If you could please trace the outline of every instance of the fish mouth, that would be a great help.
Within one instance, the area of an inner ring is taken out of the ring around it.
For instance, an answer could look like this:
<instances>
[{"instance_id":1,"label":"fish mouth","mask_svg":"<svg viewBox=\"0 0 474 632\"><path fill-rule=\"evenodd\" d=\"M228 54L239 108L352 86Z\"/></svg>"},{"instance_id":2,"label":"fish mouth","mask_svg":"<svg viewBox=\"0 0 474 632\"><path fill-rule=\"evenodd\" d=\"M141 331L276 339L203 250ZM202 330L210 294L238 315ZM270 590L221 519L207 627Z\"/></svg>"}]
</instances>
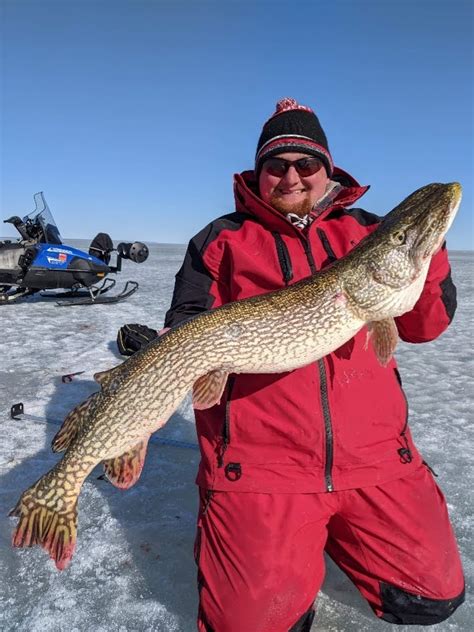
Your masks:
<instances>
[{"instance_id":1,"label":"fish mouth","mask_svg":"<svg viewBox=\"0 0 474 632\"><path fill-rule=\"evenodd\" d=\"M438 208L434 211L430 208L426 213L422 226L413 244L413 251L421 264L438 252L442 247L446 234L453 222L460 205L462 197L462 188L460 184L456 182L446 185L450 199L447 205L443 208Z\"/></svg>"},{"instance_id":2,"label":"fish mouth","mask_svg":"<svg viewBox=\"0 0 474 632\"><path fill-rule=\"evenodd\" d=\"M462 200L462 186L458 183L452 183L451 187L452 187L454 195L450 205L449 214L447 225L445 230L445 234L449 230L456 215Z\"/></svg>"}]
</instances>

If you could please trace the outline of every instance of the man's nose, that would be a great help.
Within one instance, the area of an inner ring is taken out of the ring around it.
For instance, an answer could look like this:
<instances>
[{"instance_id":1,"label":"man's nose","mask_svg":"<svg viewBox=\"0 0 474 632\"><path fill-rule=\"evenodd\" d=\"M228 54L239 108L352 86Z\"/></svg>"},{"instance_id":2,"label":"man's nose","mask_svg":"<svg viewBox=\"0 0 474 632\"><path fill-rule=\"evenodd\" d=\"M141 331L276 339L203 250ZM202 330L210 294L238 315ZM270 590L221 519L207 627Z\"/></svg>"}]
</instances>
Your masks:
<instances>
[{"instance_id":1,"label":"man's nose","mask_svg":"<svg viewBox=\"0 0 474 632\"><path fill-rule=\"evenodd\" d=\"M300 177L294 165L290 165L287 170L282 179L286 184L295 183L299 182L300 178Z\"/></svg>"}]
</instances>

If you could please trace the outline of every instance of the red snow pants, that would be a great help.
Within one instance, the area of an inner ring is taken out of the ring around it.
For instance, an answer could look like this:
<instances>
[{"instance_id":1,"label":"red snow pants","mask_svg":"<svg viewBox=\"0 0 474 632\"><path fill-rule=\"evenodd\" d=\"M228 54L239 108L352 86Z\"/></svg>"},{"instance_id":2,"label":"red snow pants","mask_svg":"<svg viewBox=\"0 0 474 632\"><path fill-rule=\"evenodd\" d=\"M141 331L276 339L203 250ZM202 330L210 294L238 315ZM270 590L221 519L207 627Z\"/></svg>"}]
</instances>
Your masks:
<instances>
[{"instance_id":1,"label":"red snow pants","mask_svg":"<svg viewBox=\"0 0 474 632\"><path fill-rule=\"evenodd\" d=\"M350 578L378 616L393 623L426 625L437 623L449 617L464 599L464 582L461 563L443 495L424 465L407 477L372 487L322 494L282 494L211 492L201 489L201 504L195 549L200 597L198 632L268 632L309 631L312 617L311 608L324 579L324 549Z\"/></svg>"}]
</instances>

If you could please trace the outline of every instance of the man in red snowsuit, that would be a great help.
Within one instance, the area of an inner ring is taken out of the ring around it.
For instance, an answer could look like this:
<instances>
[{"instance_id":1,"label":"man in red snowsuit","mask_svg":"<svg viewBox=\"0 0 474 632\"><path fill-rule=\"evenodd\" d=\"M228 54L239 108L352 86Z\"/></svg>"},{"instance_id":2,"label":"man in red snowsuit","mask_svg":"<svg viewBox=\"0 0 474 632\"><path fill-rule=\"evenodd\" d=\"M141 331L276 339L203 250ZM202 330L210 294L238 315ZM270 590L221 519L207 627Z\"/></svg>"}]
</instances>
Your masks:
<instances>
[{"instance_id":1,"label":"man in red snowsuit","mask_svg":"<svg viewBox=\"0 0 474 632\"><path fill-rule=\"evenodd\" d=\"M317 362L285 374L231 375L220 404L194 414L202 457L197 478L201 500L195 549L200 597L198 628L200 632L308 632L314 617L313 603L324 578L324 549L356 585L377 616L392 623L430 625L447 619L464 600L464 582L460 560L443 496L413 442L408 425L408 409L395 359L382 368L370 345L366 348L367 329L363 329L351 341ZM168 329L199 313L229 302L285 287L317 272L343 256L378 226L380 218L359 208L347 209L366 192L349 174L334 166L324 131L312 109L284 98L263 128L258 144L254 170L235 176L236 211L214 220L190 241L182 267L177 274L172 303L163 324ZM417 344L435 339L448 327L456 307L456 294L445 247L433 257L424 289L413 310L396 319L400 338ZM157 333L141 325L126 325L119 331L118 342L122 353L131 353Z\"/></svg>"}]
</instances>

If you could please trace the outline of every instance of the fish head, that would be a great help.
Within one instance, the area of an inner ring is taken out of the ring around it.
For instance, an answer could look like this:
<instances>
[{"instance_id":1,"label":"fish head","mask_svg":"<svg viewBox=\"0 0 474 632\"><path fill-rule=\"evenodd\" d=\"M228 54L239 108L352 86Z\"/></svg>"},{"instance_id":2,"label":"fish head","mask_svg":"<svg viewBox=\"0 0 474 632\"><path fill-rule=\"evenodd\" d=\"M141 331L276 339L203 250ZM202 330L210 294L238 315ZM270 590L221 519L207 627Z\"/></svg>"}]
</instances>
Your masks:
<instances>
[{"instance_id":1,"label":"fish head","mask_svg":"<svg viewBox=\"0 0 474 632\"><path fill-rule=\"evenodd\" d=\"M446 234L457 212L461 199L461 187L458 183L442 184L434 183L418 189L387 214L374 232L359 243L346 259L343 285L345 293L351 298L353 308L360 317L368 323L402 315L413 308L422 292L432 256L441 248Z\"/></svg>"},{"instance_id":2,"label":"fish head","mask_svg":"<svg viewBox=\"0 0 474 632\"><path fill-rule=\"evenodd\" d=\"M380 226L372 235L374 239L370 249L368 267L373 278L380 283L395 289L402 289L411 285L421 277L425 277L432 257L442 246L447 232L453 221L460 204L462 195L461 185L457 182L445 184L435 183L424 186L413 193L386 215Z\"/></svg>"}]
</instances>

